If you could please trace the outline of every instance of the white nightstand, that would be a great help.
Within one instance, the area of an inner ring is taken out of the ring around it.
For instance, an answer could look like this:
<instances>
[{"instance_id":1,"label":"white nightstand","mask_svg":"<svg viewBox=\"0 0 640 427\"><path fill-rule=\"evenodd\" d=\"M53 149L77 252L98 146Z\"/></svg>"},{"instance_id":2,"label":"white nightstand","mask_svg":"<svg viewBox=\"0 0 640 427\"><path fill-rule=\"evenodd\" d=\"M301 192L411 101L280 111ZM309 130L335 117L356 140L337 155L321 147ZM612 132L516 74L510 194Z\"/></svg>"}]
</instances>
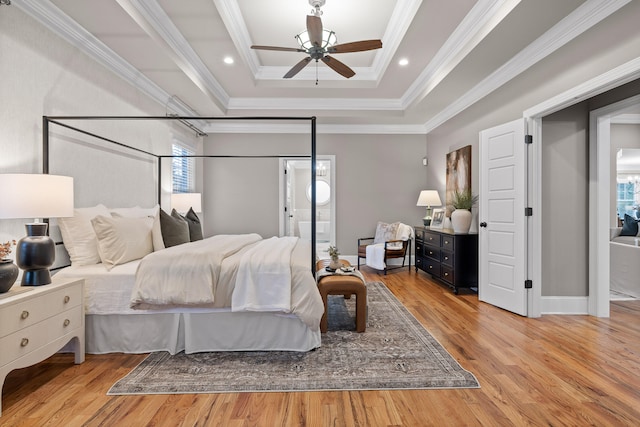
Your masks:
<instances>
[{"instance_id":1,"label":"white nightstand","mask_svg":"<svg viewBox=\"0 0 640 427\"><path fill-rule=\"evenodd\" d=\"M82 279L57 279L53 276L53 284L31 287L14 286L9 292L0 295L0 394L6 377L13 370L29 366L41 362L63 348L68 343L72 341L76 364L83 363L85 355L84 292ZM1 395L0 397L0 416L1 414Z\"/></svg>"}]
</instances>

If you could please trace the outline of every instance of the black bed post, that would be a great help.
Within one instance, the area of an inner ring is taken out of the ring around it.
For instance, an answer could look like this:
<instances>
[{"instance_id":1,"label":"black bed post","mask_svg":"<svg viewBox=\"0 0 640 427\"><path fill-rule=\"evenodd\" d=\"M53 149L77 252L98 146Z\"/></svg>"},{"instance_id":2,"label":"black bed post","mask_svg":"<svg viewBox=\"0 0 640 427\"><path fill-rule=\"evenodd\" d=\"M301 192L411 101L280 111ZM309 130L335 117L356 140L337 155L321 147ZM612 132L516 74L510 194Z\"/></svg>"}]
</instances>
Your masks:
<instances>
[{"instance_id":1,"label":"black bed post","mask_svg":"<svg viewBox=\"0 0 640 427\"><path fill-rule=\"evenodd\" d=\"M163 156L158 156L158 179L157 202L160 207L161 207L161 201L162 181L162 162Z\"/></svg>"},{"instance_id":2,"label":"black bed post","mask_svg":"<svg viewBox=\"0 0 640 427\"><path fill-rule=\"evenodd\" d=\"M311 266L314 277L316 272L315 263L316 265L316 118L314 115L311 119L311 196L311 203L312 207L311 212L311 224L312 240L311 238L312 249L311 253L312 259Z\"/></svg>"},{"instance_id":3,"label":"black bed post","mask_svg":"<svg viewBox=\"0 0 640 427\"><path fill-rule=\"evenodd\" d=\"M42 123L43 140L42 167L43 174L49 174L49 122L47 116L43 116Z\"/></svg>"}]
</instances>

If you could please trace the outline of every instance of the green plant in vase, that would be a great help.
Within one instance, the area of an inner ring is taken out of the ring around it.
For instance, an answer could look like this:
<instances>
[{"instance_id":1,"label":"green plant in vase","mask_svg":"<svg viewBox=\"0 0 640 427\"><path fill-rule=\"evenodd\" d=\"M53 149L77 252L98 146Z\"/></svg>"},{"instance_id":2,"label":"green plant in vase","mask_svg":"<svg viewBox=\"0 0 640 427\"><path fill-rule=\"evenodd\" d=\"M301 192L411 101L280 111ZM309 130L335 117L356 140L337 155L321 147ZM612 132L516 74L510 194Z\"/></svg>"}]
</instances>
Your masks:
<instances>
[{"instance_id":1,"label":"green plant in vase","mask_svg":"<svg viewBox=\"0 0 640 427\"><path fill-rule=\"evenodd\" d=\"M329 268L336 270L341 266L339 259L340 254L336 246L331 245L327 250L330 256L331 260L330 265L329 263Z\"/></svg>"},{"instance_id":2,"label":"green plant in vase","mask_svg":"<svg viewBox=\"0 0 640 427\"><path fill-rule=\"evenodd\" d=\"M451 215L451 221L453 229L455 233L468 233L469 231L472 220L472 214L471 210L477 203L478 199L478 195L473 195L472 191L469 189L461 191L456 190L453 194L451 205L454 209Z\"/></svg>"}]
</instances>

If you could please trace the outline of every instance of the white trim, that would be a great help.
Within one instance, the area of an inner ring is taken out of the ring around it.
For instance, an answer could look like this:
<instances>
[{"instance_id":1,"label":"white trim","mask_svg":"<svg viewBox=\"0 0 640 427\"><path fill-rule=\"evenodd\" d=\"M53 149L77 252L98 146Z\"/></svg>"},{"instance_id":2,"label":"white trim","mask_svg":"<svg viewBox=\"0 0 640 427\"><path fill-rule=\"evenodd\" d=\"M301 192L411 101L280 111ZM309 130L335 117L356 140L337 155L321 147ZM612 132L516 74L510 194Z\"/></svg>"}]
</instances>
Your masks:
<instances>
[{"instance_id":1,"label":"white trim","mask_svg":"<svg viewBox=\"0 0 640 427\"><path fill-rule=\"evenodd\" d=\"M221 85L215 78L191 46L161 7L155 0L116 0L123 9L151 38L162 46L182 72L224 113L229 100L229 96Z\"/></svg>"},{"instance_id":2,"label":"white trim","mask_svg":"<svg viewBox=\"0 0 640 427\"><path fill-rule=\"evenodd\" d=\"M268 123L258 124L254 122L244 122L236 121L227 123L220 121L210 123L205 127L200 129L207 134L222 133L234 133L238 134L243 133L252 134L256 133L271 134L308 134L310 131L310 126L302 124L288 124ZM321 134L379 134L400 135L404 134L409 135L425 135L426 131L422 125L328 125L318 124L316 128L316 133Z\"/></svg>"},{"instance_id":3,"label":"white trim","mask_svg":"<svg viewBox=\"0 0 640 427\"><path fill-rule=\"evenodd\" d=\"M398 99L368 98L335 98L331 99L325 98L286 98L233 98L229 104L229 110L300 110L323 111L356 110L354 111L376 111L380 110L402 112L403 108Z\"/></svg>"},{"instance_id":4,"label":"white trim","mask_svg":"<svg viewBox=\"0 0 640 427\"><path fill-rule=\"evenodd\" d=\"M526 133L532 135L533 142L529 148L528 159L527 188L528 206L533 208L534 215L529 218L527 231L528 235L527 244L527 277L532 280L533 286L528 292L527 298L528 308L528 317L540 317L542 313L542 237L541 233L542 227L542 215L535 213L541 213L543 201L541 189L542 189L542 117L526 119Z\"/></svg>"},{"instance_id":5,"label":"white trim","mask_svg":"<svg viewBox=\"0 0 640 427\"><path fill-rule=\"evenodd\" d=\"M584 315L588 314L588 297L579 297L557 296L555 297L542 297L542 314L568 315Z\"/></svg>"},{"instance_id":6,"label":"white trim","mask_svg":"<svg viewBox=\"0 0 640 427\"><path fill-rule=\"evenodd\" d=\"M611 119L611 124L640 124L640 114L622 114L614 116Z\"/></svg>"}]
</instances>

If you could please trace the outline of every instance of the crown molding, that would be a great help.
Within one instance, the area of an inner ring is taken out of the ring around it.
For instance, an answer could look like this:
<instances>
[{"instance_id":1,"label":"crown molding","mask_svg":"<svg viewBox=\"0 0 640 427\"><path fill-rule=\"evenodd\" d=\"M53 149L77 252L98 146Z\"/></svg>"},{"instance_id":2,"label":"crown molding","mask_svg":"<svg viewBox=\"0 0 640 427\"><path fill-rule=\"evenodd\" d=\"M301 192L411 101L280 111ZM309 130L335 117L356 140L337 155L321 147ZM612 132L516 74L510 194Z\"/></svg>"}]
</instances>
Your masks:
<instances>
[{"instance_id":1,"label":"crown molding","mask_svg":"<svg viewBox=\"0 0 640 427\"><path fill-rule=\"evenodd\" d=\"M339 98L341 99L317 98L231 98L229 105L229 110L291 110L330 111L344 110L355 111L359 110L370 111L403 111L403 108L398 99Z\"/></svg>"},{"instance_id":2,"label":"crown molding","mask_svg":"<svg viewBox=\"0 0 640 427\"><path fill-rule=\"evenodd\" d=\"M302 124L272 123L263 123L234 121L229 123L219 122L210 123L201 130L208 134L223 134L227 133L236 134L306 134L310 133L310 126ZM386 134L425 135L426 131L424 125L387 125L383 124L375 125L345 125L317 124L316 129L316 133L321 134Z\"/></svg>"},{"instance_id":3,"label":"crown molding","mask_svg":"<svg viewBox=\"0 0 640 427\"><path fill-rule=\"evenodd\" d=\"M198 115L197 113L181 101L177 100L149 79L98 39L65 14L50 1L30 0L22 0L11 3L23 11L69 43L74 47L83 52L106 68L155 101L177 115L190 116Z\"/></svg>"},{"instance_id":4,"label":"crown molding","mask_svg":"<svg viewBox=\"0 0 640 427\"><path fill-rule=\"evenodd\" d=\"M512 11L521 0L479 0L442 46L424 70L408 89L402 97L403 105L407 108L414 105L426 97L463 59Z\"/></svg>"},{"instance_id":5,"label":"crown molding","mask_svg":"<svg viewBox=\"0 0 640 427\"><path fill-rule=\"evenodd\" d=\"M640 124L640 114L621 114L615 116L611 118L611 123L614 124L631 124L635 125Z\"/></svg>"},{"instance_id":6,"label":"crown molding","mask_svg":"<svg viewBox=\"0 0 640 427\"><path fill-rule=\"evenodd\" d=\"M472 105L552 53L631 1L632 0L588 0L500 67L462 96L424 124L428 132L434 129Z\"/></svg>"},{"instance_id":7,"label":"crown molding","mask_svg":"<svg viewBox=\"0 0 640 427\"><path fill-rule=\"evenodd\" d=\"M178 29L155 0L115 0L123 9L151 38L160 44L180 69L218 108L225 112L229 100L229 96Z\"/></svg>"}]
</instances>

